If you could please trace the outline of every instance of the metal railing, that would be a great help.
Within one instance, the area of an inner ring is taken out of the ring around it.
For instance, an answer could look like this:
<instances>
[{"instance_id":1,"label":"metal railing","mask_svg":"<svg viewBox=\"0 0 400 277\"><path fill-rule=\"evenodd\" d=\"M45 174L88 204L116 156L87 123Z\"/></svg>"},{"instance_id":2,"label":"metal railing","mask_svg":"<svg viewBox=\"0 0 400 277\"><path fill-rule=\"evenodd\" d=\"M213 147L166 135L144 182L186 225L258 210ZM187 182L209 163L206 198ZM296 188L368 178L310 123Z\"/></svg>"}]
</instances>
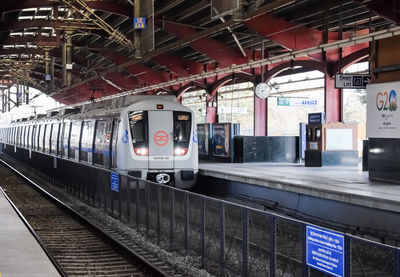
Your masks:
<instances>
[{"instance_id":1,"label":"metal railing","mask_svg":"<svg viewBox=\"0 0 400 277\"><path fill-rule=\"evenodd\" d=\"M131 226L143 231L146 236L164 248L184 256L190 256L202 267L212 274L222 276L322 276L331 276L308 266L306 262L306 230L307 222L296 220L266 211L259 210L163 185L123 175L119 179L119 191L112 191L110 183L111 171L96 167L59 159L57 169L51 168L52 163L42 162L40 170L57 184L87 203L102 209L108 214ZM396 248L350 235L344 234L345 242L345 277L385 276L400 277L400 250Z\"/></svg>"}]
</instances>

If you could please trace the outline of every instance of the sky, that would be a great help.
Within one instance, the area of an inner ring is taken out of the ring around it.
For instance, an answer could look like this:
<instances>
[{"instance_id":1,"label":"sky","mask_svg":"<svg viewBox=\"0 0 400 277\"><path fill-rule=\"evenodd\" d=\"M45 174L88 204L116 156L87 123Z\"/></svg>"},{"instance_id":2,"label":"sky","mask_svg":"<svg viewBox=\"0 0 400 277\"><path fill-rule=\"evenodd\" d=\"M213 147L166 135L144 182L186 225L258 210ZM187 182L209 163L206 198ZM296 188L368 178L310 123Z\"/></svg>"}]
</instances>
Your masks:
<instances>
[{"instance_id":1,"label":"sky","mask_svg":"<svg viewBox=\"0 0 400 277\"><path fill-rule=\"evenodd\" d=\"M24 104L17 108L12 108L10 112L2 113L0 110L0 122L3 124L7 124L9 121L27 117L32 116L36 114L47 113L47 111L53 109L58 108L64 106L57 102L52 98L47 96L39 91L33 88L29 88L30 98L35 97L30 103L29 105ZM15 93L11 97L15 99L16 88L15 86L11 88L11 93ZM12 106L15 104L11 104L11 108ZM0 101L1 104L1 98Z\"/></svg>"}]
</instances>

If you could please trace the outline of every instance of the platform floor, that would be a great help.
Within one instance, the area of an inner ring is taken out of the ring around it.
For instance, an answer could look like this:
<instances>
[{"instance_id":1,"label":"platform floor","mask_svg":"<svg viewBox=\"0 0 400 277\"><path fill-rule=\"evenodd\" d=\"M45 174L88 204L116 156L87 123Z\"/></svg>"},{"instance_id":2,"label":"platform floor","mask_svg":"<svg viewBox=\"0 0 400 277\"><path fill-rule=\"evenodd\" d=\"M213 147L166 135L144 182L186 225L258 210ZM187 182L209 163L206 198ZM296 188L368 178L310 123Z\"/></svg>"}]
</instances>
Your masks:
<instances>
[{"instance_id":1,"label":"platform floor","mask_svg":"<svg viewBox=\"0 0 400 277\"><path fill-rule=\"evenodd\" d=\"M333 200L359 205L367 207L400 212L400 184L394 184L372 181L368 179L368 172L363 172L361 168L353 167L306 167L302 164L262 163L221 163L201 162L199 165L199 171L201 175L208 176L246 183L269 187L275 189L293 192Z\"/></svg>"},{"instance_id":2,"label":"platform floor","mask_svg":"<svg viewBox=\"0 0 400 277\"><path fill-rule=\"evenodd\" d=\"M42 249L39 244L32 235L18 216L1 191L0 192L0 276L7 277L35 276L40 277L60 276L60 275Z\"/></svg>"}]
</instances>

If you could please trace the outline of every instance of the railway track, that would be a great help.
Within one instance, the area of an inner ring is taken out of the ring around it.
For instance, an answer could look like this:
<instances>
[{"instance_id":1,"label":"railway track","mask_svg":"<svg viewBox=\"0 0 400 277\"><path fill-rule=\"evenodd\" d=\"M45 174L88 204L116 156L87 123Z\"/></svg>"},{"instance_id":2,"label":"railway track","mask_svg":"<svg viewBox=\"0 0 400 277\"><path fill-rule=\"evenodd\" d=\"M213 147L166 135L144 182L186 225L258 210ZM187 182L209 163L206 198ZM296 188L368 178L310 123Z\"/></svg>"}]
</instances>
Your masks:
<instances>
[{"instance_id":1,"label":"railway track","mask_svg":"<svg viewBox=\"0 0 400 277\"><path fill-rule=\"evenodd\" d=\"M1 161L0 169L1 185L22 216L32 228L42 246L59 271L62 276L182 276L166 265L163 261L159 261L143 249L136 248L136 251L119 242L62 203L44 191L33 182L10 166Z\"/></svg>"}]
</instances>

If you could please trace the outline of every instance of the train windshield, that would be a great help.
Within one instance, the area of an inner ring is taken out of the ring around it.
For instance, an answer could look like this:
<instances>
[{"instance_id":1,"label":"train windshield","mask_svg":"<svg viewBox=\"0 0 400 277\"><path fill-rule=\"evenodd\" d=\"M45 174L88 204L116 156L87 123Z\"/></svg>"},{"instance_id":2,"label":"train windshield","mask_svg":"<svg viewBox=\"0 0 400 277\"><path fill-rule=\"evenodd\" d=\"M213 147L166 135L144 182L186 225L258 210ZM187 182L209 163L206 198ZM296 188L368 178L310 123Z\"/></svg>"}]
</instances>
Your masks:
<instances>
[{"instance_id":1,"label":"train windshield","mask_svg":"<svg viewBox=\"0 0 400 277\"><path fill-rule=\"evenodd\" d=\"M189 142L190 137L191 125L191 114L187 112L174 112L174 142L177 143L185 143Z\"/></svg>"},{"instance_id":2,"label":"train windshield","mask_svg":"<svg viewBox=\"0 0 400 277\"><path fill-rule=\"evenodd\" d=\"M137 111L129 113L129 122L131 131L132 139L133 144L143 144L147 143L147 134L148 132L147 127L148 129L147 122L147 112L143 111Z\"/></svg>"}]
</instances>

